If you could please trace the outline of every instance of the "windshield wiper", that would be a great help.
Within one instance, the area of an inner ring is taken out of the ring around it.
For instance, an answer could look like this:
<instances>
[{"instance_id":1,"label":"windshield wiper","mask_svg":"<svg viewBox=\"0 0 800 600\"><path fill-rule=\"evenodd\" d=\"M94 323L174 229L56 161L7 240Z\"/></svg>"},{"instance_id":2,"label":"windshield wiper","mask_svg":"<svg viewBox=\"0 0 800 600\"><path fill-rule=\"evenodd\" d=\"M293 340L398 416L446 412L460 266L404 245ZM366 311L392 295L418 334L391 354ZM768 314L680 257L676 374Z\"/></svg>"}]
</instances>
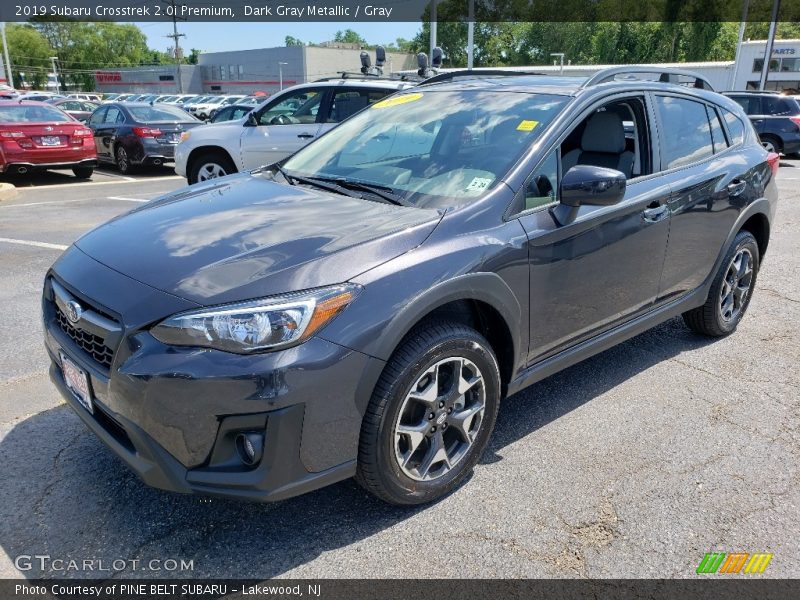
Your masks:
<instances>
[{"instance_id":1,"label":"windshield wiper","mask_svg":"<svg viewBox=\"0 0 800 600\"><path fill-rule=\"evenodd\" d=\"M285 179L290 185L296 185L293 180L294 178L285 171L282 166L278 164L274 164L273 166Z\"/></svg>"},{"instance_id":2,"label":"windshield wiper","mask_svg":"<svg viewBox=\"0 0 800 600\"><path fill-rule=\"evenodd\" d=\"M390 187L364 183L359 181L352 180L348 180L344 178L336 178L334 181L339 185L346 188L359 190L368 192L390 203L400 206L404 206L408 207L413 205L407 201L399 197Z\"/></svg>"},{"instance_id":3,"label":"windshield wiper","mask_svg":"<svg viewBox=\"0 0 800 600\"><path fill-rule=\"evenodd\" d=\"M289 181L294 180L296 183L305 184L346 196L362 199L362 195L353 192L335 182L329 180L313 177L306 177L293 174L287 176L285 172L282 168L281 171Z\"/></svg>"}]
</instances>

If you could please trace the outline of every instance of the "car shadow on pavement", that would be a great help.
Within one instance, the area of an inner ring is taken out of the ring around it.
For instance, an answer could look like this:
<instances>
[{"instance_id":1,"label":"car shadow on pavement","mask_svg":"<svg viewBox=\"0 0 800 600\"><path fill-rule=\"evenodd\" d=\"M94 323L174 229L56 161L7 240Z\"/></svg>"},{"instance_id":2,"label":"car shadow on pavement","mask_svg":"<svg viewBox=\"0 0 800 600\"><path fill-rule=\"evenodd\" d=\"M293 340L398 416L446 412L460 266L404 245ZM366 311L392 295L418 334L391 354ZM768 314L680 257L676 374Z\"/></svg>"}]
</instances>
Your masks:
<instances>
[{"instance_id":1,"label":"car shadow on pavement","mask_svg":"<svg viewBox=\"0 0 800 600\"><path fill-rule=\"evenodd\" d=\"M138 577L228 577L268 579L309 562L327 551L356 544L382 531L431 507L400 508L382 504L349 480L281 503L261 504L212 499L168 493L146 487L92 435L66 405L60 405L12 425L0 444L0 545L23 577L109 577L126 561L124 570L116 575ZM676 319L535 385L507 400L502 407L495 434L479 468L491 468L502 448L531 433L662 360L710 342L691 333ZM93 560L94 570L58 571L24 557L45 554L55 560ZM167 559L193 561L192 571L168 571Z\"/></svg>"}]
</instances>

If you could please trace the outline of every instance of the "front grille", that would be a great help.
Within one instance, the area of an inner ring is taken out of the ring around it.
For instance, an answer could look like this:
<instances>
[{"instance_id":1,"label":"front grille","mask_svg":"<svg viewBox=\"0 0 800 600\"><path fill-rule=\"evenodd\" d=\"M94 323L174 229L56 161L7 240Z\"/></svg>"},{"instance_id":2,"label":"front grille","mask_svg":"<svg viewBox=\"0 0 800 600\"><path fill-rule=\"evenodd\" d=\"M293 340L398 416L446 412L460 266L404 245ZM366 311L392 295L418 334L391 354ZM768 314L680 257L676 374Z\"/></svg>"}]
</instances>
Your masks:
<instances>
[{"instance_id":1,"label":"front grille","mask_svg":"<svg viewBox=\"0 0 800 600\"><path fill-rule=\"evenodd\" d=\"M94 360L107 369L110 369L114 354L113 349L105 345L103 338L89 332L74 328L56 304L55 309L56 321L61 329L83 350L93 358Z\"/></svg>"}]
</instances>

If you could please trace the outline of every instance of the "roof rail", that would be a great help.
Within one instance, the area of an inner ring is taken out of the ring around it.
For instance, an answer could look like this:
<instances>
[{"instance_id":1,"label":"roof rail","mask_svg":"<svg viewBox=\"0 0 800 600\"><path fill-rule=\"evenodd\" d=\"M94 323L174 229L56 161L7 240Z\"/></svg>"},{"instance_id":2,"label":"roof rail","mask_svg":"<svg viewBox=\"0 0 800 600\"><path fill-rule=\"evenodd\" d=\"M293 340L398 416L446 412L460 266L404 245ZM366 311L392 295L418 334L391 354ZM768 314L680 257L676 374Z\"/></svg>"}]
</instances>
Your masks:
<instances>
[{"instance_id":1,"label":"roof rail","mask_svg":"<svg viewBox=\"0 0 800 600\"><path fill-rule=\"evenodd\" d=\"M381 80L384 81L401 81L418 82L424 79L415 75L407 74L384 76L370 73L366 74L359 72L340 72L339 76L326 77L315 80L315 82L322 82L343 79Z\"/></svg>"},{"instance_id":2,"label":"roof rail","mask_svg":"<svg viewBox=\"0 0 800 600\"><path fill-rule=\"evenodd\" d=\"M460 78L502 77L511 76L525 76L536 75L541 76L546 74L538 71L527 71L504 69L463 69L459 70L439 73L424 80L424 84L444 82Z\"/></svg>"},{"instance_id":3,"label":"roof rail","mask_svg":"<svg viewBox=\"0 0 800 600\"><path fill-rule=\"evenodd\" d=\"M581 87L584 88L615 80L618 75L629 76L626 78L635 78L634 75L641 74L659 75L658 81L665 83L678 83L677 78L681 76L693 79L693 87L710 91L714 91L713 87L705 77L695 72L687 70L662 67L640 66L633 65L631 66L622 66L603 69L593 75L586 80Z\"/></svg>"}]
</instances>

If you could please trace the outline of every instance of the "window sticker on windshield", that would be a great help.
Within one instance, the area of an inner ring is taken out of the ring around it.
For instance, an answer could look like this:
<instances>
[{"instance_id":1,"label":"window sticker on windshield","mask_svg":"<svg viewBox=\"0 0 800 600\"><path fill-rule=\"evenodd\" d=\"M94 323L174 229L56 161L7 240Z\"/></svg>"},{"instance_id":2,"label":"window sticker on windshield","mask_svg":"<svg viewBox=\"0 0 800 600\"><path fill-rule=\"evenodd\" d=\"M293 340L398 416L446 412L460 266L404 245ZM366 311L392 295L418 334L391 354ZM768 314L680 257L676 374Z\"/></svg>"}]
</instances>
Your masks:
<instances>
[{"instance_id":1,"label":"window sticker on windshield","mask_svg":"<svg viewBox=\"0 0 800 600\"><path fill-rule=\"evenodd\" d=\"M385 108L403 104L416 101L423 97L423 93L412 93L408 94L387 98L373 104L371 108L376 109Z\"/></svg>"},{"instance_id":2,"label":"window sticker on windshield","mask_svg":"<svg viewBox=\"0 0 800 600\"><path fill-rule=\"evenodd\" d=\"M489 178L474 177L465 190L470 191L482 191L488 188L493 179Z\"/></svg>"},{"instance_id":3,"label":"window sticker on windshield","mask_svg":"<svg viewBox=\"0 0 800 600\"><path fill-rule=\"evenodd\" d=\"M532 131L540 122L533 120L522 120L519 124L516 129L519 131Z\"/></svg>"}]
</instances>

